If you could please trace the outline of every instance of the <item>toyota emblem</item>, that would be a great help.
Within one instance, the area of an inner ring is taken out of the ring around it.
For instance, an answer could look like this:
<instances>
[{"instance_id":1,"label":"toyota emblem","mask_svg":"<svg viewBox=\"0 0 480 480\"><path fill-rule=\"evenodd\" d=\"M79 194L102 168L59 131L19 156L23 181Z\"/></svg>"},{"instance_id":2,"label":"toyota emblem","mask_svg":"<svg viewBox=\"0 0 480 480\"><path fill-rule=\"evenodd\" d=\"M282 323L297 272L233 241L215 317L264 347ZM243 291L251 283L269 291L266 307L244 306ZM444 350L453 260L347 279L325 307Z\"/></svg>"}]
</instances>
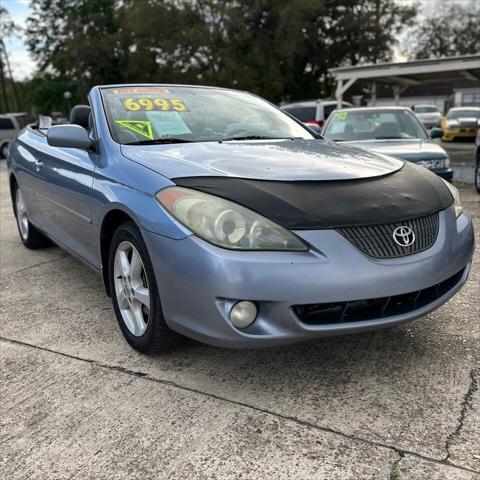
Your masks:
<instances>
[{"instance_id":1,"label":"toyota emblem","mask_svg":"<svg viewBox=\"0 0 480 480\"><path fill-rule=\"evenodd\" d=\"M415 241L415 233L410 227L406 226L400 226L395 229L393 233L393 238L396 244L402 247L408 247L412 245Z\"/></svg>"}]
</instances>

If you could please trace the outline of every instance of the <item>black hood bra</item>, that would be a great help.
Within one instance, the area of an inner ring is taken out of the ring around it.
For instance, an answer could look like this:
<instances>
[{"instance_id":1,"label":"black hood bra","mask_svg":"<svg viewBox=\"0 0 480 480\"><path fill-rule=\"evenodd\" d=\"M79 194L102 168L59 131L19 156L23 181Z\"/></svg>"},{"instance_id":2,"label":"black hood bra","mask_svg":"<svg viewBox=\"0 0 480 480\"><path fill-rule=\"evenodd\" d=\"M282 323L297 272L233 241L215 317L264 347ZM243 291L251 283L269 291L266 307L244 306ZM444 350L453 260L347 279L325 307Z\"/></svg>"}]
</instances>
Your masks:
<instances>
[{"instance_id":1,"label":"black hood bra","mask_svg":"<svg viewBox=\"0 0 480 480\"><path fill-rule=\"evenodd\" d=\"M172 180L179 186L194 189L238 203L291 230L332 229L342 227L383 224L403 221L432 214L449 207L453 202L453 198L448 188L439 177L425 169L407 162L401 169L390 174L368 179L360 179L325 181L280 181L256 180L225 176L202 176L177 178Z\"/></svg>"}]
</instances>

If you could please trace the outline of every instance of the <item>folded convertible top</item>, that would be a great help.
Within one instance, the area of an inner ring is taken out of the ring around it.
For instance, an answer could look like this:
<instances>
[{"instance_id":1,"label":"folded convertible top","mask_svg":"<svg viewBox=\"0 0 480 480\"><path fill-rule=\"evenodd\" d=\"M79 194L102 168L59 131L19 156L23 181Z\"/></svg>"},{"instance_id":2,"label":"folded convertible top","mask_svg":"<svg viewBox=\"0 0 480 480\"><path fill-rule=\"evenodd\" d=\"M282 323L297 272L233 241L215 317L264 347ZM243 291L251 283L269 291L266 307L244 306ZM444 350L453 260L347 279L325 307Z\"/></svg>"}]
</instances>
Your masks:
<instances>
[{"instance_id":1,"label":"folded convertible top","mask_svg":"<svg viewBox=\"0 0 480 480\"><path fill-rule=\"evenodd\" d=\"M183 177L172 180L179 186L190 188L221 197L242 205L292 230L329 229L341 227L392 223L424 216L448 208L453 202L453 198L447 187L441 179L427 170L406 162L401 169L393 173L379 177L357 180L315 181L278 181L256 180L224 176Z\"/></svg>"}]
</instances>

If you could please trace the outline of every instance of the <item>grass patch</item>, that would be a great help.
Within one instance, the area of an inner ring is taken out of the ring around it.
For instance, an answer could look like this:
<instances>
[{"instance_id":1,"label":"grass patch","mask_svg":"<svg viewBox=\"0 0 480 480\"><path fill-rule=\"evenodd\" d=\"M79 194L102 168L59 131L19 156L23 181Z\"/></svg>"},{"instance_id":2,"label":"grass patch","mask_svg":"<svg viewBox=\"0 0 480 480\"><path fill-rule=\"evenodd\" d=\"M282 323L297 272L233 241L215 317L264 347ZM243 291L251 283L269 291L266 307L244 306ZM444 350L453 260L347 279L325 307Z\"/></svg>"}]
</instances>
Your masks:
<instances>
[{"instance_id":1,"label":"grass patch","mask_svg":"<svg viewBox=\"0 0 480 480\"><path fill-rule=\"evenodd\" d=\"M394 462L391 468L389 480L397 480L399 479L398 462Z\"/></svg>"}]
</instances>

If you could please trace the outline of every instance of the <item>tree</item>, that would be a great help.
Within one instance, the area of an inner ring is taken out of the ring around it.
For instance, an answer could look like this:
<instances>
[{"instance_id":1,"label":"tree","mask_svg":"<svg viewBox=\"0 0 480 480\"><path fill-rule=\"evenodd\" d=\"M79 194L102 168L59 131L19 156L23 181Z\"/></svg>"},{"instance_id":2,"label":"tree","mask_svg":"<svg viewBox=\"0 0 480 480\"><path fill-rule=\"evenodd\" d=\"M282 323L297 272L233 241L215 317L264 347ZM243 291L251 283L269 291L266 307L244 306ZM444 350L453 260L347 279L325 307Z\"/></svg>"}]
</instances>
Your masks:
<instances>
[{"instance_id":1,"label":"tree","mask_svg":"<svg viewBox=\"0 0 480 480\"><path fill-rule=\"evenodd\" d=\"M435 7L435 13L422 20L413 32L413 40L409 48L413 56L417 58L425 58L472 54L478 54L480 50L480 3L476 0L472 0L467 5L442 1Z\"/></svg>"},{"instance_id":2,"label":"tree","mask_svg":"<svg viewBox=\"0 0 480 480\"><path fill-rule=\"evenodd\" d=\"M33 0L31 3L32 13L27 21L27 43L30 51L38 62L41 70L45 70L77 82L81 93L84 97L91 84L118 82L122 77L122 63L125 59L125 53L118 41L119 34L116 20L117 0Z\"/></svg>"},{"instance_id":3,"label":"tree","mask_svg":"<svg viewBox=\"0 0 480 480\"><path fill-rule=\"evenodd\" d=\"M29 105L29 110L33 113L48 115L54 112L61 112L68 113L68 108L67 101L64 97L64 91L72 91L72 85L68 82L48 73L41 73L28 80L24 81L19 85L22 93L22 97L24 104ZM83 103L87 100L83 98L74 98L73 102L79 102Z\"/></svg>"},{"instance_id":4,"label":"tree","mask_svg":"<svg viewBox=\"0 0 480 480\"><path fill-rule=\"evenodd\" d=\"M15 104L17 110L20 110L20 105L18 93L12 74L4 40L4 38L17 34L19 29L17 25L12 21L8 11L0 4L0 87L3 98L3 102L5 106L5 111L10 111L10 105ZM10 76L10 83L7 82L7 77ZM9 101L9 97L13 97L12 102ZM0 104L0 111L2 110L2 106Z\"/></svg>"},{"instance_id":5,"label":"tree","mask_svg":"<svg viewBox=\"0 0 480 480\"><path fill-rule=\"evenodd\" d=\"M7 9L0 4L0 40L13 35L18 31L18 27L12 20Z\"/></svg>"},{"instance_id":6,"label":"tree","mask_svg":"<svg viewBox=\"0 0 480 480\"><path fill-rule=\"evenodd\" d=\"M128 82L167 82L217 85L249 90L275 101L290 98L320 97L330 95L332 87L328 69L337 66L390 59L398 33L412 22L416 12L414 7L397 4L395 0L92 0L32 0L33 13L28 21L28 45L43 69L61 77L77 82L83 96L92 84Z\"/></svg>"}]
</instances>

